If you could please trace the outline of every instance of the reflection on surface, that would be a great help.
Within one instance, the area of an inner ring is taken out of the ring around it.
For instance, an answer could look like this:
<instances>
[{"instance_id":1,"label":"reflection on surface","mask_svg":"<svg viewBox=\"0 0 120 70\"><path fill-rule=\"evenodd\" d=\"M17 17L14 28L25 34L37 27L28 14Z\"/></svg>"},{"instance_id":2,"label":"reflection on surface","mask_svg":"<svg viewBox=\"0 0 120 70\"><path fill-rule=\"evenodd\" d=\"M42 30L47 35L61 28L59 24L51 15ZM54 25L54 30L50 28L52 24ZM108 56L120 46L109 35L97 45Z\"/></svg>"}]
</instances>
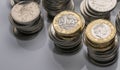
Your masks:
<instances>
[{"instance_id":1,"label":"reflection on surface","mask_svg":"<svg viewBox=\"0 0 120 70\"><path fill-rule=\"evenodd\" d=\"M45 36L46 36L46 33L45 33L45 28L42 29L42 31L38 33L37 35L35 35L35 37L34 36L32 38L30 38L28 36L29 40L27 39L27 40L16 39L19 45L24 48L28 50L39 50L40 48L44 47L43 45L46 43L46 41L47 40ZM21 37L25 39L25 37ZM34 38L34 39L33 38ZM41 41L40 41L41 40Z\"/></svg>"},{"instance_id":2,"label":"reflection on surface","mask_svg":"<svg viewBox=\"0 0 120 70\"><path fill-rule=\"evenodd\" d=\"M64 55L55 54L55 52L53 55L56 62L61 65L61 68L62 66L64 70L82 70L85 65L85 60L83 56L83 52L82 54L83 51L79 52L78 54L66 56Z\"/></svg>"}]
</instances>

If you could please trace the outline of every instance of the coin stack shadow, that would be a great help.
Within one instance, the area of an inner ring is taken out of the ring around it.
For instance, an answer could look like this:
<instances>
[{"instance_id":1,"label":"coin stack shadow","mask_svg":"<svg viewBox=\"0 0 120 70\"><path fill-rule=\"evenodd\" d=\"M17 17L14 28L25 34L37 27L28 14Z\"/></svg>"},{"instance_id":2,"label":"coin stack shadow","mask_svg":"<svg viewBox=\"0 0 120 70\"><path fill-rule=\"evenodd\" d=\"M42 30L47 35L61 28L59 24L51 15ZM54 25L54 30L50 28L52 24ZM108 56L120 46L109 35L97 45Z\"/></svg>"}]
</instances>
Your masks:
<instances>
[{"instance_id":1,"label":"coin stack shadow","mask_svg":"<svg viewBox=\"0 0 120 70\"><path fill-rule=\"evenodd\" d=\"M115 7L117 3L117 0L111 0L113 1L109 0L111 1L101 0L94 0L96 1L92 0L83 0L80 5L80 9L81 13L85 19L86 21L86 25L88 25L88 23L94 20L99 19L105 19L109 20L110 18L110 13Z\"/></svg>"},{"instance_id":2,"label":"coin stack shadow","mask_svg":"<svg viewBox=\"0 0 120 70\"><path fill-rule=\"evenodd\" d=\"M49 31L49 35L53 42L54 42L55 46L55 47L58 51L59 52L67 53L71 53L75 52L81 48L82 44L82 34L84 27L85 23L84 18L80 15L74 12L70 11L64 11L60 13L56 16L55 17L52 24L51 25Z\"/></svg>"},{"instance_id":3,"label":"coin stack shadow","mask_svg":"<svg viewBox=\"0 0 120 70\"><path fill-rule=\"evenodd\" d=\"M20 2L13 7L10 14L10 18L9 18L11 23L13 26L13 33L17 36L27 36L25 37L31 36L39 32L43 27L43 20L41 16L40 5L39 7L38 3L31 1L22 1Z\"/></svg>"},{"instance_id":4,"label":"coin stack shadow","mask_svg":"<svg viewBox=\"0 0 120 70\"><path fill-rule=\"evenodd\" d=\"M120 12L119 12L116 17L116 25L115 23L117 31L118 35L120 35Z\"/></svg>"},{"instance_id":5,"label":"coin stack shadow","mask_svg":"<svg viewBox=\"0 0 120 70\"><path fill-rule=\"evenodd\" d=\"M53 17L57 15L59 13L65 10L74 10L74 4L73 0L43 0L42 3L43 3L43 7L44 7L48 14L48 16Z\"/></svg>"},{"instance_id":6,"label":"coin stack shadow","mask_svg":"<svg viewBox=\"0 0 120 70\"><path fill-rule=\"evenodd\" d=\"M41 0L10 0L11 7L12 6L13 6L18 3L22 1L33 1L38 3L39 5Z\"/></svg>"},{"instance_id":7,"label":"coin stack shadow","mask_svg":"<svg viewBox=\"0 0 120 70\"><path fill-rule=\"evenodd\" d=\"M88 60L94 64L95 64L99 66L104 66L102 67L107 66L108 66L114 63L115 63L118 58L118 48L119 50L118 43L118 38L116 34L116 30L114 26L109 21L101 19L97 19L99 20L96 20L92 22L87 26L84 36L84 41L87 47L88 53Z\"/></svg>"}]
</instances>

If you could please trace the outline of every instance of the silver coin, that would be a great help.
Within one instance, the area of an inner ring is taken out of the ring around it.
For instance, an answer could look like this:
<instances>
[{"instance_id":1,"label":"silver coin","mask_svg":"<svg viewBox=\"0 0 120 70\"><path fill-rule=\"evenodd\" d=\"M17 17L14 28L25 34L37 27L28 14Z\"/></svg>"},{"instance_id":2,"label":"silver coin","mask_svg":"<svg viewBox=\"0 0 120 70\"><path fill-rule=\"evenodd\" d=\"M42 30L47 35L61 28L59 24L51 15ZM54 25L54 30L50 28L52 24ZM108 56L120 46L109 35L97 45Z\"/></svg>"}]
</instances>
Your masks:
<instances>
[{"instance_id":1,"label":"silver coin","mask_svg":"<svg viewBox=\"0 0 120 70\"><path fill-rule=\"evenodd\" d=\"M116 22L115 20L116 24L115 23L116 26L117 32L120 36L120 12L119 12L116 17Z\"/></svg>"},{"instance_id":2,"label":"silver coin","mask_svg":"<svg viewBox=\"0 0 120 70\"><path fill-rule=\"evenodd\" d=\"M61 37L57 35L52 25L51 25L49 29L49 35L52 40L54 43L56 47L57 47L62 51L66 52L70 52L75 50L78 49L79 46L77 46L82 44L81 38L82 40L82 36L80 35L74 37L68 38L70 37L66 38L68 37Z\"/></svg>"},{"instance_id":3,"label":"silver coin","mask_svg":"<svg viewBox=\"0 0 120 70\"><path fill-rule=\"evenodd\" d=\"M88 4L88 2L89 1L85 0L85 4L86 10L90 13L94 15L100 16L107 15L110 13L108 12L96 12L91 9Z\"/></svg>"},{"instance_id":4,"label":"silver coin","mask_svg":"<svg viewBox=\"0 0 120 70\"><path fill-rule=\"evenodd\" d=\"M22 1L20 2L13 7L9 18L11 23L12 24L14 28L14 32L16 32L15 35L17 32L17 35L21 33L23 34L27 34L27 35L36 33L40 31L43 27L43 23L44 23L42 18L41 15L40 9L39 5L35 2L31 1Z\"/></svg>"},{"instance_id":5,"label":"silver coin","mask_svg":"<svg viewBox=\"0 0 120 70\"><path fill-rule=\"evenodd\" d=\"M10 0L11 7L12 6L13 6L18 3L22 1L34 1L38 3L40 3L41 0Z\"/></svg>"},{"instance_id":6,"label":"silver coin","mask_svg":"<svg viewBox=\"0 0 120 70\"><path fill-rule=\"evenodd\" d=\"M90 7L91 8L96 11L101 12L107 12L112 10L113 9L114 9L117 4L117 0L87 0Z\"/></svg>"},{"instance_id":7,"label":"silver coin","mask_svg":"<svg viewBox=\"0 0 120 70\"><path fill-rule=\"evenodd\" d=\"M116 62L118 58L118 53L114 58L110 60L105 62L104 60L103 62L95 60L88 55L89 59L88 60L94 64L96 64L96 65L104 67L109 66Z\"/></svg>"},{"instance_id":8,"label":"silver coin","mask_svg":"<svg viewBox=\"0 0 120 70\"><path fill-rule=\"evenodd\" d=\"M54 16L61 12L65 10L74 10L74 4L73 0L43 0L43 5L45 9L48 13L49 14L47 15Z\"/></svg>"},{"instance_id":9,"label":"silver coin","mask_svg":"<svg viewBox=\"0 0 120 70\"><path fill-rule=\"evenodd\" d=\"M81 43L79 42L81 38L78 36L74 38L63 38L65 39L60 38L57 36L56 35L54 30L52 26L51 29L49 31L50 36L53 41L59 44L64 45L72 45L77 43Z\"/></svg>"},{"instance_id":10,"label":"silver coin","mask_svg":"<svg viewBox=\"0 0 120 70\"><path fill-rule=\"evenodd\" d=\"M104 19L108 19L109 21L110 17L110 12L98 12L94 11L90 8L88 4L88 0L83 0L80 5L80 9L81 13L84 17L87 22L86 25L90 22L97 19L102 19L100 18Z\"/></svg>"},{"instance_id":11,"label":"silver coin","mask_svg":"<svg viewBox=\"0 0 120 70\"><path fill-rule=\"evenodd\" d=\"M25 1L21 1L23 2L20 2L13 7L11 11L11 15L14 21L20 24L21 25L29 25L33 24L38 17L39 17L40 13L40 9L39 5L35 2Z\"/></svg>"},{"instance_id":12,"label":"silver coin","mask_svg":"<svg viewBox=\"0 0 120 70\"><path fill-rule=\"evenodd\" d=\"M28 28L25 28L19 29L19 31L25 34L33 34L37 32L41 31L44 25L43 19L40 19L34 23L37 23L32 26Z\"/></svg>"}]
</instances>

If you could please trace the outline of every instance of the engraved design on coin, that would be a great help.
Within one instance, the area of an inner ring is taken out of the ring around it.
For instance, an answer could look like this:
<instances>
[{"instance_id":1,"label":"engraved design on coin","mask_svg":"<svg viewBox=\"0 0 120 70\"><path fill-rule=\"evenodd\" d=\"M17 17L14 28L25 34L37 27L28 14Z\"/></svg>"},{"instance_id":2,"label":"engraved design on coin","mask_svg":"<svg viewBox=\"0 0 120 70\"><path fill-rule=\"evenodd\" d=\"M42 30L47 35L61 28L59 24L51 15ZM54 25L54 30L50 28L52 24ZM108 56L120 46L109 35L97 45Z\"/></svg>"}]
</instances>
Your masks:
<instances>
[{"instance_id":1,"label":"engraved design on coin","mask_svg":"<svg viewBox=\"0 0 120 70\"><path fill-rule=\"evenodd\" d=\"M91 8L99 12L104 12L112 10L116 5L117 4L117 0L87 0L90 2L88 2Z\"/></svg>"},{"instance_id":2,"label":"engraved design on coin","mask_svg":"<svg viewBox=\"0 0 120 70\"><path fill-rule=\"evenodd\" d=\"M76 27L76 25L78 22L77 18L73 15L71 14L66 14L62 16L61 16L58 21L58 23L61 29L69 30L75 27Z\"/></svg>"},{"instance_id":3,"label":"engraved design on coin","mask_svg":"<svg viewBox=\"0 0 120 70\"><path fill-rule=\"evenodd\" d=\"M95 24L97 25L93 26L91 32L92 30L92 34L95 38L99 39L103 39L106 38L111 34L111 30L109 26L108 25L103 23L104 24Z\"/></svg>"},{"instance_id":4,"label":"engraved design on coin","mask_svg":"<svg viewBox=\"0 0 120 70\"><path fill-rule=\"evenodd\" d=\"M19 5L19 3L14 6L11 12L11 15L15 21L20 22L28 22L32 21L38 17L40 13L39 5L38 4L33 2L28 2L30 3L20 3Z\"/></svg>"}]
</instances>

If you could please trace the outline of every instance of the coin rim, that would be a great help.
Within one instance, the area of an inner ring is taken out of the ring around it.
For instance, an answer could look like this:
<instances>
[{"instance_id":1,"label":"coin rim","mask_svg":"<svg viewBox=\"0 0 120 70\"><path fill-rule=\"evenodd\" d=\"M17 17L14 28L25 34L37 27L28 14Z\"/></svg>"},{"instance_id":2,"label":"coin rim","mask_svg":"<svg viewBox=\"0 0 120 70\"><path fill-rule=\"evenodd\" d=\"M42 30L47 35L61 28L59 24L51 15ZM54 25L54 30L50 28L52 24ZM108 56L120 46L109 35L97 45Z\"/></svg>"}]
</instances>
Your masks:
<instances>
[{"instance_id":1,"label":"coin rim","mask_svg":"<svg viewBox=\"0 0 120 70\"><path fill-rule=\"evenodd\" d=\"M81 15L77 14L76 12L68 11L65 11L61 12L57 15L55 17L53 21L53 26L56 32L63 35L68 35L73 34L79 30L83 31L82 30L83 28L85 23L83 21L83 17L82 19ZM66 14L72 14L77 18L78 22L77 22L75 27L69 30L61 29L61 28L58 23L59 18L64 15Z\"/></svg>"},{"instance_id":2,"label":"coin rim","mask_svg":"<svg viewBox=\"0 0 120 70\"><path fill-rule=\"evenodd\" d=\"M116 29L114 25L109 21L104 19L99 19L92 21L87 27L85 33L88 39L92 41L93 42L100 44L108 42L114 38L116 34ZM90 30L91 30L94 25L98 23L100 23L101 22L106 22L103 24L107 24L109 27L110 25L111 33L107 38L102 39L98 39L93 36Z\"/></svg>"}]
</instances>

